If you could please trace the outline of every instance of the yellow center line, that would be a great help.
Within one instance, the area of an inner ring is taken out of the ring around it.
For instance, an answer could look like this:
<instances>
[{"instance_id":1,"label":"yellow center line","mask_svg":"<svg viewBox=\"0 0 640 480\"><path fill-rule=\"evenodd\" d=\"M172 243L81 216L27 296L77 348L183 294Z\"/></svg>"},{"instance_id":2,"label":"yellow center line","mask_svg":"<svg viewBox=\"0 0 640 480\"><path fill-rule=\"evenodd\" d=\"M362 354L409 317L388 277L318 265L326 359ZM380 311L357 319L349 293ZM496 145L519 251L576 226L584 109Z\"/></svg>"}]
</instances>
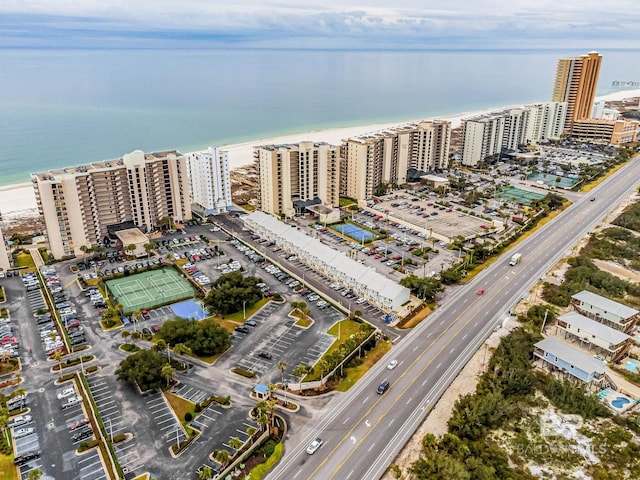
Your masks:
<instances>
[{"instance_id":1,"label":"yellow center line","mask_svg":"<svg viewBox=\"0 0 640 480\"><path fill-rule=\"evenodd\" d=\"M375 427L395 406L410 388L412 388L417 379L424 373L442 351L450 345L450 341L441 347L437 354L432 357L414 378L390 406L376 421L372 426ZM318 471L341 445L346 442L354 431L371 412L375 408L382 398L379 398L359 419L343 438L336 446L312 472L311 476L315 475ZM399 379L405 376L410 368L411 368L425 356L430 348L451 329L452 326L468 311L475 305L472 302L466 309L462 311L448 327L429 344L404 372ZM370 428L360 440L355 445L355 446L343 461L335 469L329 479L333 479L338 472L353 455L359 447L374 429ZM474 316L462 325L451 340L471 322L476 317ZM489 303L493 298L505 288L503 286L500 290L494 291L493 297L486 297L485 305Z\"/></svg>"}]
</instances>

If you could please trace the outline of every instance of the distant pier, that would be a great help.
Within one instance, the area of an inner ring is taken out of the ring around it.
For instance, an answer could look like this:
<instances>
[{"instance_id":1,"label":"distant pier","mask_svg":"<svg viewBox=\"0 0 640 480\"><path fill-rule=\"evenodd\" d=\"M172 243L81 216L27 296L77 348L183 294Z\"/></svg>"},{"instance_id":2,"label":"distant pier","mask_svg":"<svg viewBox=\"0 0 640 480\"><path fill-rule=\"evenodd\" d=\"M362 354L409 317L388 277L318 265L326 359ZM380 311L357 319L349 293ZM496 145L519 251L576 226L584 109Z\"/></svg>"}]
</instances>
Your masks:
<instances>
[{"instance_id":1,"label":"distant pier","mask_svg":"<svg viewBox=\"0 0 640 480\"><path fill-rule=\"evenodd\" d=\"M640 88L640 81L622 81L614 80L612 83L612 87L621 88Z\"/></svg>"}]
</instances>

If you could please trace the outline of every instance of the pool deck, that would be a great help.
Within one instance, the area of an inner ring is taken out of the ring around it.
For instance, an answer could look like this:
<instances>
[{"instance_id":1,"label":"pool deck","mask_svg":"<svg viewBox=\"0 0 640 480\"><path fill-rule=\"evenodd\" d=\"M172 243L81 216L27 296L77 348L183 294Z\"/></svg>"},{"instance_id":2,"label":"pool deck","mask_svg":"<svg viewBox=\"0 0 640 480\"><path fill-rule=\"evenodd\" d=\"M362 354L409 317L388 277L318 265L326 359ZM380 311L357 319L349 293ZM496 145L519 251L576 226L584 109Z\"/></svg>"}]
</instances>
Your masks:
<instances>
[{"instance_id":1,"label":"pool deck","mask_svg":"<svg viewBox=\"0 0 640 480\"><path fill-rule=\"evenodd\" d=\"M617 413L624 413L637 405L640 398L640 387L637 386L627 381L618 374L607 368L606 373L616 385L617 391L612 389L602 400L611 410ZM631 402L620 409L612 406L611 401L612 401L619 397L628 398Z\"/></svg>"}]
</instances>

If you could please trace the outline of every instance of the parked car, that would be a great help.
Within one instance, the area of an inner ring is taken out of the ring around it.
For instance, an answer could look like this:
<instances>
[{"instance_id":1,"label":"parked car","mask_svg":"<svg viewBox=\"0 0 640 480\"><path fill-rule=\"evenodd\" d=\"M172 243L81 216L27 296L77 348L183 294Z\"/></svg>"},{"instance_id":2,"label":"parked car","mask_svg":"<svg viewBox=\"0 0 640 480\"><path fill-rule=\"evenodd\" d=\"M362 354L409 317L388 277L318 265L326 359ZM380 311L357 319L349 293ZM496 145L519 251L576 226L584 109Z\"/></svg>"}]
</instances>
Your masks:
<instances>
[{"instance_id":1,"label":"parked car","mask_svg":"<svg viewBox=\"0 0 640 480\"><path fill-rule=\"evenodd\" d=\"M13 434L13 438L16 439L22 438L32 434L35 432L34 428L21 428L17 430L14 430Z\"/></svg>"}]
</instances>

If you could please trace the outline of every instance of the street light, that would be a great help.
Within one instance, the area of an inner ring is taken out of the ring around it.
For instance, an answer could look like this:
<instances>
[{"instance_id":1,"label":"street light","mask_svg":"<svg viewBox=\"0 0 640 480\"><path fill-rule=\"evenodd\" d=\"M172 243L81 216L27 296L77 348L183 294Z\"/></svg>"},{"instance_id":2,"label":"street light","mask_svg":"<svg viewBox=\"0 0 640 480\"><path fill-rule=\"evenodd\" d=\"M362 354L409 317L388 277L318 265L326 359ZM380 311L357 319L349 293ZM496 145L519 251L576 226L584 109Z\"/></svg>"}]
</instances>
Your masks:
<instances>
[{"instance_id":1,"label":"street light","mask_svg":"<svg viewBox=\"0 0 640 480\"><path fill-rule=\"evenodd\" d=\"M243 319L246 320L246 301L243 301Z\"/></svg>"}]
</instances>

